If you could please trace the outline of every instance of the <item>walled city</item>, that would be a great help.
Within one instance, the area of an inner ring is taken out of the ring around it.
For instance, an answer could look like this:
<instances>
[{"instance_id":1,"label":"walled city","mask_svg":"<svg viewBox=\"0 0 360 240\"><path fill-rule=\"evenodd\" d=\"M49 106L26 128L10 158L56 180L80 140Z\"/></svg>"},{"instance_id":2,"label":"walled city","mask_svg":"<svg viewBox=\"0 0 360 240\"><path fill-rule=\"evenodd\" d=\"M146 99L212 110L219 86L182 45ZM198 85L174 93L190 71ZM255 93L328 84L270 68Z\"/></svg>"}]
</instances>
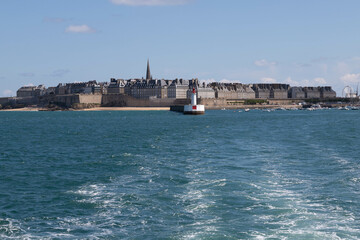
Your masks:
<instances>
[{"instance_id":1,"label":"walled city","mask_svg":"<svg viewBox=\"0 0 360 240\"><path fill-rule=\"evenodd\" d=\"M196 79L187 80L183 79L166 80L164 79L153 79L148 60L146 78L138 78L125 80L112 78L109 82L98 82L94 80L86 82L59 84L55 87L45 87L44 85L34 86L24 86L17 90L17 97L7 98L0 98L0 104L3 106L10 105L14 106L43 105L54 104L68 108L73 107L84 108L94 106L140 107L165 107L188 104L193 87L197 89L197 97L200 103L204 104L209 108L219 108L231 106L242 105L251 102L269 104L289 104L303 101L309 99L336 99L336 92L329 86L305 87L295 86L293 87L287 84L271 83L250 84L213 82L207 84Z\"/></svg>"}]
</instances>

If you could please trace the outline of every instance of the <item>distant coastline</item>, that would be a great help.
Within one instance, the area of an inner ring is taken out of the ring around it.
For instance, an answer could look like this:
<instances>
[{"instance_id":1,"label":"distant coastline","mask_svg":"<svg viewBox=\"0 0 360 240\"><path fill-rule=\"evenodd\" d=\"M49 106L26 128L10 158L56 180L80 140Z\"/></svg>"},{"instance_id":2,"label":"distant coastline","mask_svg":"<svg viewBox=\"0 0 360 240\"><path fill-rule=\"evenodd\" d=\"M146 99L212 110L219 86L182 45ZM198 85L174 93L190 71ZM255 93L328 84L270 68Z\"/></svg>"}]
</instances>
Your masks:
<instances>
[{"instance_id":1,"label":"distant coastline","mask_svg":"<svg viewBox=\"0 0 360 240\"><path fill-rule=\"evenodd\" d=\"M299 104L305 106L313 104L320 104L326 107L336 104L352 104L359 103L358 93L349 88L343 98L337 97L331 86L292 86L288 84L274 83L259 83L245 84L238 82L227 83L215 82L200 82L196 77L188 80L180 78L172 79L161 79L153 78L150 69L149 59L147 65L146 78L116 79L111 77L110 82L99 82L95 81L68 83L64 84L60 83L56 86L46 87L42 84L38 86L24 86L18 89L16 97L0 98L0 109L18 109L14 111L101 111L108 110L112 111L159 110L167 110L171 108L184 106L190 104L190 99L193 89L196 89L197 104L204 105L206 109L250 109L257 108L261 109L268 108L300 108Z\"/></svg>"},{"instance_id":2,"label":"distant coastline","mask_svg":"<svg viewBox=\"0 0 360 240\"><path fill-rule=\"evenodd\" d=\"M0 112L29 112L52 111L76 111L80 112L89 111L170 111L172 107L101 107L81 108L77 109L73 108L51 108L34 106L32 107L27 107L7 109L0 109ZM358 104L345 104L311 105L285 104L281 104L271 105L265 104L267 105L252 105L230 106L226 107L226 108L218 106L213 106L206 109L209 110L241 110L248 109L271 110L279 109L286 110L293 110L310 109L314 108L314 105L316 109L325 108L333 108L337 109L348 108L354 108L359 109L360 105Z\"/></svg>"},{"instance_id":3,"label":"distant coastline","mask_svg":"<svg viewBox=\"0 0 360 240\"><path fill-rule=\"evenodd\" d=\"M95 108L77 109L67 109L67 111L169 111L171 107L93 107ZM63 111L65 110L59 109L53 110L45 108L37 107L23 107L25 108L5 109L0 110L0 111L7 112L27 112L46 111Z\"/></svg>"}]
</instances>

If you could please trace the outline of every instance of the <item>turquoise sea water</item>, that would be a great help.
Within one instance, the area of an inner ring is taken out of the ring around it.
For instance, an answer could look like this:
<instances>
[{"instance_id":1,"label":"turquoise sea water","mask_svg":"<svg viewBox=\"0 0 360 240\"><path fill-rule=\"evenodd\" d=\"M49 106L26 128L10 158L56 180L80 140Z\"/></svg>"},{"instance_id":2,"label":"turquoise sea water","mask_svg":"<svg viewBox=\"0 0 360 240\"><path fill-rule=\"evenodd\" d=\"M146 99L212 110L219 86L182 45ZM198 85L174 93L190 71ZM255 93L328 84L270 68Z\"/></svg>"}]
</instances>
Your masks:
<instances>
[{"instance_id":1,"label":"turquoise sea water","mask_svg":"<svg viewBox=\"0 0 360 240\"><path fill-rule=\"evenodd\" d=\"M278 111L272 112L252 111L246 112L230 111L208 111L204 116L188 116L168 111L110 112L0 112L0 239L220 239L360 239L360 111L323 110L319 111Z\"/></svg>"}]
</instances>

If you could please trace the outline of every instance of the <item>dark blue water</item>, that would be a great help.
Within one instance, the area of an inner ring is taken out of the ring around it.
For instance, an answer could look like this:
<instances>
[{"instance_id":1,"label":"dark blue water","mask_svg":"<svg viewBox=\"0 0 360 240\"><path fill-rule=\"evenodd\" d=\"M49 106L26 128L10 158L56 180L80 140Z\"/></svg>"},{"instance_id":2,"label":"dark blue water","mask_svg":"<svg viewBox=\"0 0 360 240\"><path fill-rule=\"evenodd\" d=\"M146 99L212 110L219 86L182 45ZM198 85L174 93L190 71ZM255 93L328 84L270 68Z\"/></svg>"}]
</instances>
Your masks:
<instances>
[{"instance_id":1,"label":"dark blue water","mask_svg":"<svg viewBox=\"0 0 360 240\"><path fill-rule=\"evenodd\" d=\"M162 111L136 112L0 112L0 239L156 239L360 239L360 129L359 125L360 111L323 110L319 111L286 111L264 112L255 110L247 113L235 111L209 111L203 116L186 116L178 113Z\"/></svg>"}]
</instances>

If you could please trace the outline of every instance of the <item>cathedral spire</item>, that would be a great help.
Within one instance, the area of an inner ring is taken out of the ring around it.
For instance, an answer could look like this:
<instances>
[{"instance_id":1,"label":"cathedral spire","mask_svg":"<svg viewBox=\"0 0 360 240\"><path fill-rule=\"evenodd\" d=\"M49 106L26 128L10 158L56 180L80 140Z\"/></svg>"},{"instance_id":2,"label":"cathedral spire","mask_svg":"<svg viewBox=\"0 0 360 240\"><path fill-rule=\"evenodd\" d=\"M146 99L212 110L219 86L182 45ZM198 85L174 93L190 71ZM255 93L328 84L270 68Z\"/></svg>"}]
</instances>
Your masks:
<instances>
[{"instance_id":1,"label":"cathedral spire","mask_svg":"<svg viewBox=\"0 0 360 240\"><path fill-rule=\"evenodd\" d=\"M149 58L147 62L147 67L146 80L152 80L151 71L150 73L150 69Z\"/></svg>"}]
</instances>

